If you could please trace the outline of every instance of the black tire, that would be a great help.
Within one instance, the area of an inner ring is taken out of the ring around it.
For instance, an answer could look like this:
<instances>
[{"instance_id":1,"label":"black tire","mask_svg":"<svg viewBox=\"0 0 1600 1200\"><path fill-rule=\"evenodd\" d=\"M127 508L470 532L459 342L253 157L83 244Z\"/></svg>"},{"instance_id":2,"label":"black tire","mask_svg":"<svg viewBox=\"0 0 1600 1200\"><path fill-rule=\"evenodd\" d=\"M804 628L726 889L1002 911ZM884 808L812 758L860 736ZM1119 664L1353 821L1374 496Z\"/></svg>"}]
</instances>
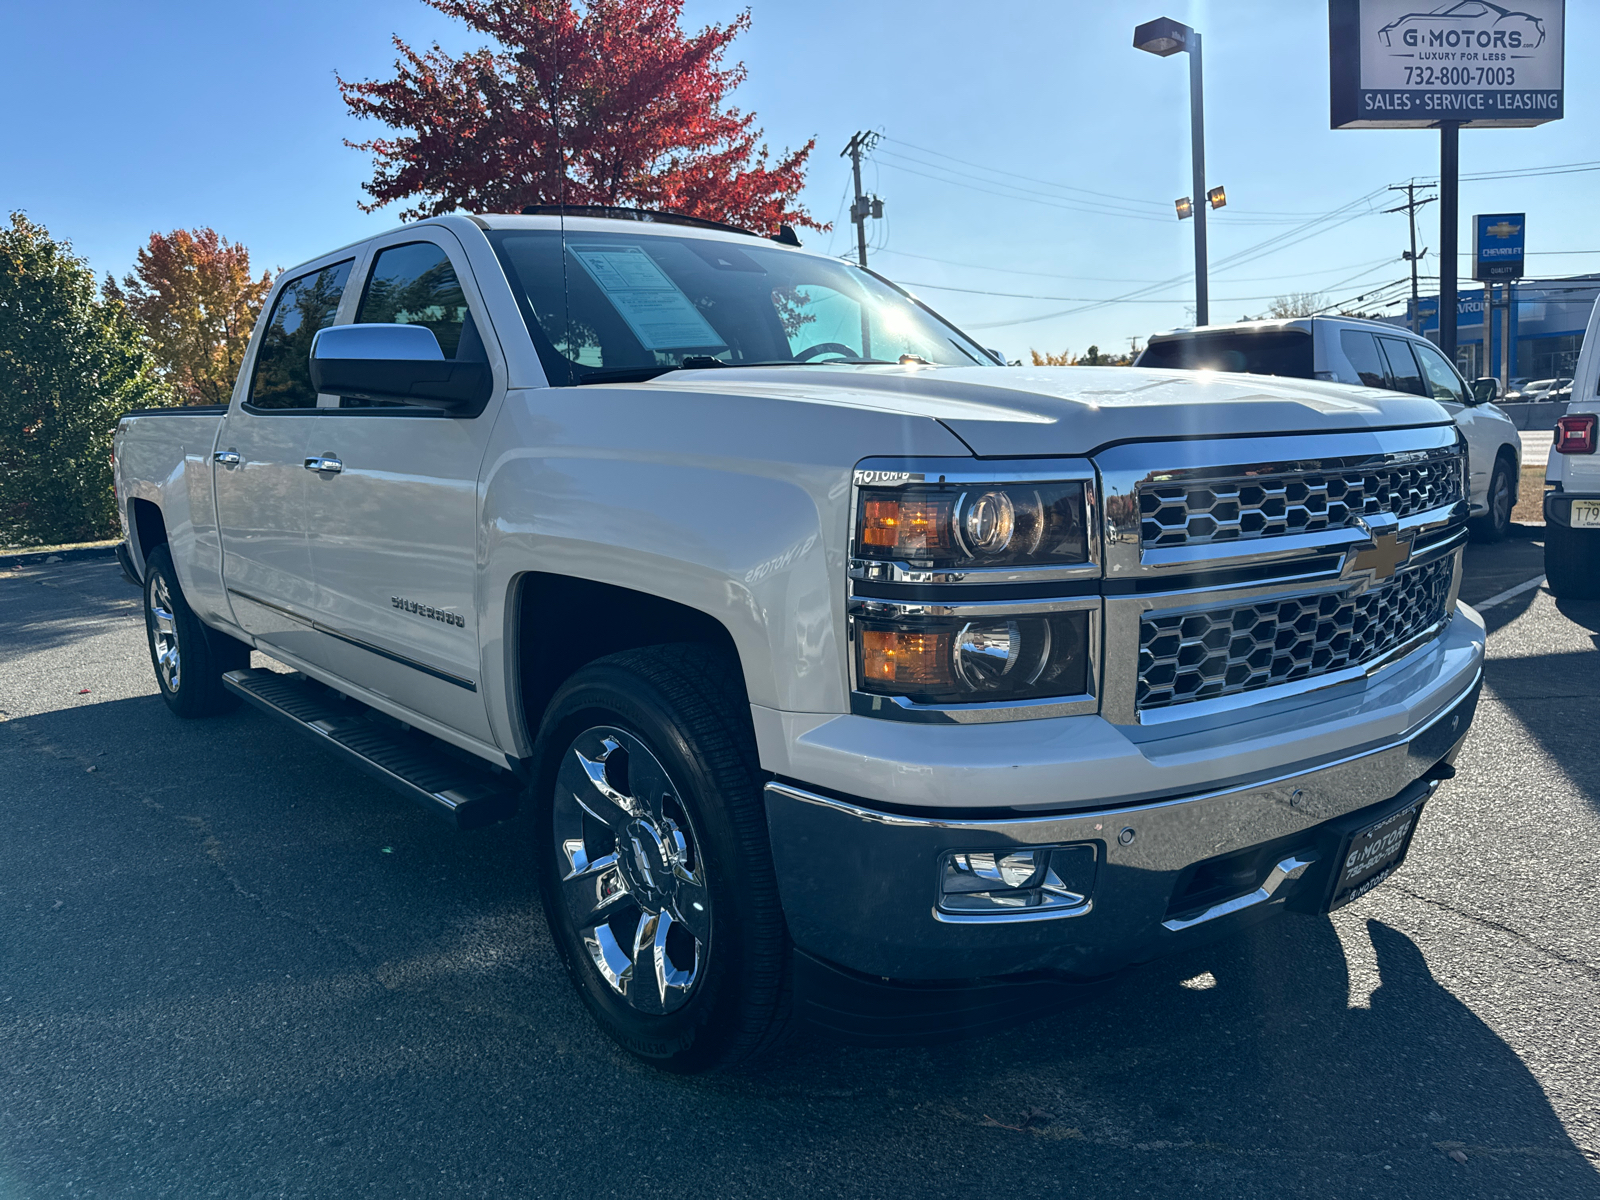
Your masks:
<instances>
[{"instance_id":1,"label":"black tire","mask_svg":"<svg viewBox=\"0 0 1600 1200\"><path fill-rule=\"evenodd\" d=\"M1546 525L1544 556L1546 586L1558 599L1586 601L1600 599L1600 531L1575 530L1552 521Z\"/></svg>"},{"instance_id":2,"label":"black tire","mask_svg":"<svg viewBox=\"0 0 1600 1200\"><path fill-rule=\"evenodd\" d=\"M1488 510L1484 516L1475 519L1471 525L1475 540L1491 544L1502 541L1510 534L1511 514L1515 501L1515 487L1512 462L1502 454L1497 460L1491 476L1487 494Z\"/></svg>"},{"instance_id":3,"label":"black tire","mask_svg":"<svg viewBox=\"0 0 1600 1200\"><path fill-rule=\"evenodd\" d=\"M227 635L206 627L196 616L183 595L167 546L162 544L147 557L144 573L144 611L151 659L161 696L173 713L187 719L223 714L237 707L239 698L224 689L220 678L225 672L249 667L250 647Z\"/></svg>"},{"instance_id":4,"label":"black tire","mask_svg":"<svg viewBox=\"0 0 1600 1200\"><path fill-rule=\"evenodd\" d=\"M783 1040L790 1020L790 945L775 883L753 735L736 667L705 646L671 645L622 652L584 666L559 689L545 713L538 740L542 762L533 787L540 886L551 932L568 971L593 1018L624 1049L651 1064L680 1074L732 1068L757 1058Z\"/></svg>"}]
</instances>

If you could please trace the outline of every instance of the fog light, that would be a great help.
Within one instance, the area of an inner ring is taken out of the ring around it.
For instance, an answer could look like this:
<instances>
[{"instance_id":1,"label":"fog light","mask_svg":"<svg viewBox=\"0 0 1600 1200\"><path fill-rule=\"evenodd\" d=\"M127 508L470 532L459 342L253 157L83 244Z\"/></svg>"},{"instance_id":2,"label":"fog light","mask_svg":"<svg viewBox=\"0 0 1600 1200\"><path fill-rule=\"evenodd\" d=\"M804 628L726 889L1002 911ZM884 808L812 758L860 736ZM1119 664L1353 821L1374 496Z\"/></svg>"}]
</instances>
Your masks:
<instances>
[{"instance_id":1,"label":"fog light","mask_svg":"<svg viewBox=\"0 0 1600 1200\"><path fill-rule=\"evenodd\" d=\"M940 866L940 889L938 906L941 912L970 916L1017 914L1028 910L1059 911L1087 909L1093 888L1097 857L1095 845L1080 844L1061 847L1003 851L961 851L944 854Z\"/></svg>"}]
</instances>

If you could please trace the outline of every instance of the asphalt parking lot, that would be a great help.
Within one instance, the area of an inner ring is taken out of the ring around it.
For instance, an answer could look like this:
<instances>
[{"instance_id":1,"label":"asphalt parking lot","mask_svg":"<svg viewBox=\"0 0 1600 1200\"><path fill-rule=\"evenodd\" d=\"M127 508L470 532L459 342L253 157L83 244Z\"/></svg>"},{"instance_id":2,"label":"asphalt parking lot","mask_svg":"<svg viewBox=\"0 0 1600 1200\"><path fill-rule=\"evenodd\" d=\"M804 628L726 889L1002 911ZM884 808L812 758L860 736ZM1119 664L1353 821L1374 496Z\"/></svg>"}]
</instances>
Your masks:
<instances>
[{"instance_id":1,"label":"asphalt parking lot","mask_svg":"<svg viewBox=\"0 0 1600 1200\"><path fill-rule=\"evenodd\" d=\"M461 836L253 711L187 724L171 717L155 694L136 593L104 559L0 572L0 1197L290 1196L879 1197L931 1196L1600 1197L1600 762L1600 605L1567 605L1529 588L1487 609L1490 664L1473 740L1424 817L1408 863L1395 880L1331 918L1284 917L1232 940L1128 972L1057 1013L996 1036L944 1046L873 1051L805 1038L758 1075L680 1080L635 1064L595 1031L563 977L540 913L521 822ZM1469 551L1465 600L1489 600L1542 573L1540 543L1526 537Z\"/></svg>"}]
</instances>

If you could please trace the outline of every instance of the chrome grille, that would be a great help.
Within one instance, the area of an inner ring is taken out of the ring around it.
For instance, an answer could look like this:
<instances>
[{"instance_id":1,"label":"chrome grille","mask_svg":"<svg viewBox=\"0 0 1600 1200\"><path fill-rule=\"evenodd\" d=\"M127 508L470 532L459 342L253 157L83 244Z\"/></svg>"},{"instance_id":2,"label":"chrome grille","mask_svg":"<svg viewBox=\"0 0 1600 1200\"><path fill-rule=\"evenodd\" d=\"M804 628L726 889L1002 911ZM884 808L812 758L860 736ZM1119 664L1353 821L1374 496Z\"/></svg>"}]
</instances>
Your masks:
<instances>
[{"instance_id":1,"label":"chrome grille","mask_svg":"<svg viewBox=\"0 0 1600 1200\"><path fill-rule=\"evenodd\" d=\"M1137 708L1150 710L1314 677L1371 661L1428 629L1444 617L1452 580L1455 555L1447 555L1433 563L1396 574L1390 582L1353 596L1350 589L1194 611L1146 613L1141 623Z\"/></svg>"},{"instance_id":2,"label":"chrome grille","mask_svg":"<svg viewBox=\"0 0 1600 1200\"><path fill-rule=\"evenodd\" d=\"M1193 546L1347 528L1359 517L1388 512L1402 518L1462 500L1462 461L1459 453L1449 452L1421 461L1373 467L1365 465L1314 471L1245 473L1220 472L1213 476L1187 476L1180 481L1147 483L1139 486L1140 537L1142 548Z\"/></svg>"}]
</instances>

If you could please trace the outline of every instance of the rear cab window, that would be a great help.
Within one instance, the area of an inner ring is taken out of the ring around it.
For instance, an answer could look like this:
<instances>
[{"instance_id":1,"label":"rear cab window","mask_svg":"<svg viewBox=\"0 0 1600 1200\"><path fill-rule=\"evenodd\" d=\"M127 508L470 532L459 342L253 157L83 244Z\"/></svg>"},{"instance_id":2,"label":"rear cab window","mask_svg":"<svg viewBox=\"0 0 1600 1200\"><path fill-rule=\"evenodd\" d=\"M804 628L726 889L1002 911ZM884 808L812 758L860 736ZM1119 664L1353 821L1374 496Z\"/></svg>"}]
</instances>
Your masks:
<instances>
[{"instance_id":1,"label":"rear cab window","mask_svg":"<svg viewBox=\"0 0 1600 1200\"><path fill-rule=\"evenodd\" d=\"M354 260L347 260L300 275L283 286L276 299L258 348L250 387L245 404L252 410L266 412L317 408L317 393L310 380L309 357L311 342L318 331L333 324Z\"/></svg>"},{"instance_id":2,"label":"rear cab window","mask_svg":"<svg viewBox=\"0 0 1600 1200\"><path fill-rule=\"evenodd\" d=\"M1260 331L1234 330L1180 335L1151 342L1139 357L1137 366L1146 367L1220 371L1310 379L1314 377L1314 358L1312 337L1309 332L1299 329L1273 329Z\"/></svg>"}]
</instances>

